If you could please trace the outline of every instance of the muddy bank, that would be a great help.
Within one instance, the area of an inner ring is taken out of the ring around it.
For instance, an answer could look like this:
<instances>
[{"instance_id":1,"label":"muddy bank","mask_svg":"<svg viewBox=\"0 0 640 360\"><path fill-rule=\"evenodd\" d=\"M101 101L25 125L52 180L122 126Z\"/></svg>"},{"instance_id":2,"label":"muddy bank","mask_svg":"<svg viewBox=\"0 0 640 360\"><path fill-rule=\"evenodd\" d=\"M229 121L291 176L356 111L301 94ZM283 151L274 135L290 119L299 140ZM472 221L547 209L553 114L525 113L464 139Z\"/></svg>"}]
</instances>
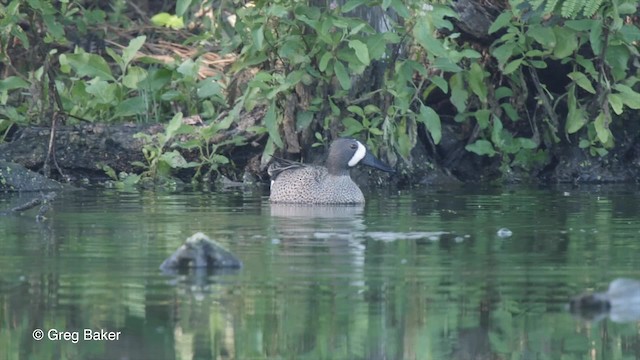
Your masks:
<instances>
[{"instance_id":1,"label":"muddy bank","mask_svg":"<svg viewBox=\"0 0 640 360\"><path fill-rule=\"evenodd\" d=\"M392 176L365 169L356 169L353 173L354 180L363 186L377 186L382 185L403 186L473 182L610 183L636 182L640 175L640 146L634 137L629 138L604 157L592 157L586 150L575 147L559 147L554 151L549 164L543 168L525 172L514 167L505 172L500 157L482 157L464 150L464 144L453 137L453 130L451 137L442 141L440 145L430 148L419 141L412 153L411 164L398 159L395 165L398 173ZM124 124L114 125L91 124L72 126L62 126L57 129L53 149L49 157L49 178L62 182L98 184L110 179L104 171L105 164L117 173L140 173L142 169L133 165L135 161L144 162L142 140L133 136L137 133L155 134L164 131L164 124ZM0 144L0 161L18 164L30 170L42 173L49 148L50 130L43 127L30 127L17 130L5 143ZM242 147L225 146L222 153L232 161L221 169L222 174L234 181L242 181L249 178L259 182L268 182L268 177L260 165L260 158L266 138L254 136ZM59 184L43 182L42 189L12 178L9 187L5 176L2 191L23 190L43 190L57 188ZM320 162L323 154L322 148L308 148L302 154L306 162ZM184 181L190 181L195 170L186 169L175 174ZM198 161L197 152L182 152L187 161Z\"/></svg>"}]
</instances>

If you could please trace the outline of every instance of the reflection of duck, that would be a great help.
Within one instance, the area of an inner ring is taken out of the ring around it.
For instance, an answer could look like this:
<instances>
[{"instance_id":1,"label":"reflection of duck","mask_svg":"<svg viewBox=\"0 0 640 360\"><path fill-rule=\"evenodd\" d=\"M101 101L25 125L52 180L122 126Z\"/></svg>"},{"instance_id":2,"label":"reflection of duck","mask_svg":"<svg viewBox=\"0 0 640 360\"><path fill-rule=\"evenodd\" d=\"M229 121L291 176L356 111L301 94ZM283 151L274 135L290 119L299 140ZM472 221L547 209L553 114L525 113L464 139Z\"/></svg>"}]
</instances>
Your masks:
<instances>
[{"instance_id":1,"label":"reflection of duck","mask_svg":"<svg viewBox=\"0 0 640 360\"><path fill-rule=\"evenodd\" d=\"M310 165L279 159L275 160L269 167L268 172L271 178L271 190L270 201L276 203L330 204L357 204L365 202L363 193L350 177L349 169L360 163L388 172L395 172L390 167L373 156L362 143L354 139L341 138L336 140L331 144L325 166Z\"/></svg>"},{"instance_id":2,"label":"reflection of duck","mask_svg":"<svg viewBox=\"0 0 640 360\"><path fill-rule=\"evenodd\" d=\"M607 292L583 294L572 299L569 304L569 308L572 313L576 314L585 319L592 320L598 320L607 316L614 322L627 322L640 320L640 281L629 279L616 279L610 283Z\"/></svg>"}]
</instances>

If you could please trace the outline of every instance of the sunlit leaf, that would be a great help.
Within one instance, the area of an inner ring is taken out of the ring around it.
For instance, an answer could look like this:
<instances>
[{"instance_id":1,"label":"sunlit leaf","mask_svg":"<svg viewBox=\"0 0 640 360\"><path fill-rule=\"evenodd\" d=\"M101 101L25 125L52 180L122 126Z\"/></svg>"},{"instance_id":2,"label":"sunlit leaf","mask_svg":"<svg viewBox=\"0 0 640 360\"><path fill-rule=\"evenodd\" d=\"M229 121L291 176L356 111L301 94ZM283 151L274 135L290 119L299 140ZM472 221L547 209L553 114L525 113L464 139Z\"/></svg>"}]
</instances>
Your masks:
<instances>
[{"instance_id":1,"label":"sunlit leaf","mask_svg":"<svg viewBox=\"0 0 640 360\"><path fill-rule=\"evenodd\" d=\"M153 24L157 26L161 26L168 27L174 29L180 29L184 28L184 22L182 18L178 16L167 13L160 13L155 15L150 19Z\"/></svg>"}]
</instances>

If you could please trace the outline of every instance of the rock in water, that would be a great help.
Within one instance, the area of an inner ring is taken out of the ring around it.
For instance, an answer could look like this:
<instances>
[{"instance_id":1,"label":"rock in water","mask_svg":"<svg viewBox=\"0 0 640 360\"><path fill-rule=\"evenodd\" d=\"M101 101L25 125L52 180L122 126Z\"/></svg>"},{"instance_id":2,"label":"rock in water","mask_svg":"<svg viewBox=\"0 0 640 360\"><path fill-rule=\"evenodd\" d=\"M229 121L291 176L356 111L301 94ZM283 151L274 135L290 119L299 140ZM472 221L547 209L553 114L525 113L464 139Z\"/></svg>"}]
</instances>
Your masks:
<instances>
[{"instance_id":1,"label":"rock in water","mask_svg":"<svg viewBox=\"0 0 640 360\"><path fill-rule=\"evenodd\" d=\"M160 269L165 270L172 270L194 268L221 269L226 268L241 268L242 262L222 246L202 233L198 232L188 238L182 246L181 246L161 264Z\"/></svg>"}]
</instances>

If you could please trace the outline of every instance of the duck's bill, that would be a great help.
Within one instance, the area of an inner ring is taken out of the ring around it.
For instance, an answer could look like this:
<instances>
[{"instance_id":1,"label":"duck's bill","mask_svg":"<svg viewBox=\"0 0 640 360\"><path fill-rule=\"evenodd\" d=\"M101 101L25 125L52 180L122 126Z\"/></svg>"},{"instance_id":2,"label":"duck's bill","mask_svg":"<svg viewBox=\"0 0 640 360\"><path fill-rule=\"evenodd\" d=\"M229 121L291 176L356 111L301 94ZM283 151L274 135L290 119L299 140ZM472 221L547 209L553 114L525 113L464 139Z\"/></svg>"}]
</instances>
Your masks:
<instances>
[{"instance_id":1,"label":"duck's bill","mask_svg":"<svg viewBox=\"0 0 640 360\"><path fill-rule=\"evenodd\" d=\"M367 152L363 159L361 160L361 164L362 164L381 170L386 172L393 173L395 172L395 170L385 163L381 161L371 154L372 153Z\"/></svg>"}]
</instances>

